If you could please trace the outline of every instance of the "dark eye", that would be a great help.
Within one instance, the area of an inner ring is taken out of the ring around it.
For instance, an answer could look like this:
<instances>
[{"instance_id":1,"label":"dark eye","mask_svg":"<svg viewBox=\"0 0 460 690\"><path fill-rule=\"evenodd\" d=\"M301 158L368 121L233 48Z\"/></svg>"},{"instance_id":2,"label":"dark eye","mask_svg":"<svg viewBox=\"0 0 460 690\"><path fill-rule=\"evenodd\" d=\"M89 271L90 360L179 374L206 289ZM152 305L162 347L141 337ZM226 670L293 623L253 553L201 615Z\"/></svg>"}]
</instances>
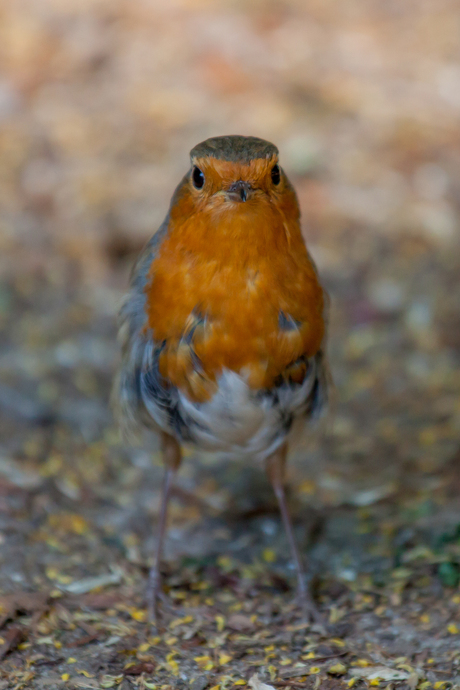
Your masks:
<instances>
[{"instance_id":1,"label":"dark eye","mask_svg":"<svg viewBox=\"0 0 460 690\"><path fill-rule=\"evenodd\" d=\"M204 185L205 180L203 172L196 166L194 166L192 173L192 177L194 186L198 189L201 189Z\"/></svg>"},{"instance_id":2,"label":"dark eye","mask_svg":"<svg viewBox=\"0 0 460 690\"><path fill-rule=\"evenodd\" d=\"M275 164L272 169L271 172L271 178L274 185L278 185L280 182L281 177L280 170L278 164Z\"/></svg>"}]
</instances>

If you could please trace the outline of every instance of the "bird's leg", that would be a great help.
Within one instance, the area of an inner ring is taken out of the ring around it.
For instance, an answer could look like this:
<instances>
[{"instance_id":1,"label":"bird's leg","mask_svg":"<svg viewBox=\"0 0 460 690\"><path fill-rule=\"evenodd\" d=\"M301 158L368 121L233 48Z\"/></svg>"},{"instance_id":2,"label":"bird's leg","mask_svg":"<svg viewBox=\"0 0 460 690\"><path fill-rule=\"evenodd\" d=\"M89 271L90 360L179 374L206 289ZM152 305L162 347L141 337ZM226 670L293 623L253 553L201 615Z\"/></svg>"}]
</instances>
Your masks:
<instances>
[{"instance_id":1,"label":"bird's leg","mask_svg":"<svg viewBox=\"0 0 460 690\"><path fill-rule=\"evenodd\" d=\"M285 481L285 471L287 452L287 444L284 444L265 460L265 466L266 472L271 483L278 501L282 519L296 568L298 584L298 597L304 614L306 618L318 623L323 623L322 617L313 599L310 591L306 583L306 578L304 569L295 540L292 524L286 501L285 491L284 487Z\"/></svg>"},{"instance_id":2,"label":"bird's leg","mask_svg":"<svg viewBox=\"0 0 460 690\"><path fill-rule=\"evenodd\" d=\"M165 534L166 530L167 510L172 482L179 467L182 459L180 446L177 440L171 436L163 432L161 438L161 442L163 461L165 469L162 491L157 541L153 564L149 572L149 576L147 590L147 600L149 619L152 624L156 627L158 620L158 602L161 592L161 579L160 568Z\"/></svg>"}]
</instances>

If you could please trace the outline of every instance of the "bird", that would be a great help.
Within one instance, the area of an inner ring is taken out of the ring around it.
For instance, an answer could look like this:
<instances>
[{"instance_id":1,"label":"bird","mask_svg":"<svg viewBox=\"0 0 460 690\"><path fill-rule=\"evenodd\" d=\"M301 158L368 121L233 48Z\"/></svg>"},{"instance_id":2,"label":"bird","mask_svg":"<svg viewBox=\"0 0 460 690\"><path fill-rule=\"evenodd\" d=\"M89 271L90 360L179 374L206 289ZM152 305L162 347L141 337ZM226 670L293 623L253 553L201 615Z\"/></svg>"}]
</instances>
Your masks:
<instances>
[{"instance_id":1,"label":"bird","mask_svg":"<svg viewBox=\"0 0 460 690\"><path fill-rule=\"evenodd\" d=\"M147 427L159 433L164 472L156 545L146 593L150 621L157 626L162 595L161 565L171 487L182 460L182 445L262 465L273 487L296 570L298 595L301 609L311 622L323 619L306 583L306 575L295 539L285 493L285 471L288 449L296 429L306 428L326 410L329 381L326 356L327 296L301 233L299 206L296 193L279 161L278 147L256 136L227 135L208 138L190 151L190 167L174 192L166 218L145 247L134 266L129 289L119 315L121 361L114 388L117 409L124 429Z\"/></svg>"}]
</instances>

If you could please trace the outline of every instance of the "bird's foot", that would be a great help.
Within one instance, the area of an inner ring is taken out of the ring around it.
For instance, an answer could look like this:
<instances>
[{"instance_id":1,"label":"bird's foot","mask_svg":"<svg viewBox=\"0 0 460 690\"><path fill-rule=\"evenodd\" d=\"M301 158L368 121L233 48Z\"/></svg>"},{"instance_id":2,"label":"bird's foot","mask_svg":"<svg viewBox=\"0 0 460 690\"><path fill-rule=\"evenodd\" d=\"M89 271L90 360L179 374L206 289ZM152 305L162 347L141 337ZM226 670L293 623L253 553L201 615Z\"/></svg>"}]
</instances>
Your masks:
<instances>
[{"instance_id":1,"label":"bird's foot","mask_svg":"<svg viewBox=\"0 0 460 690\"><path fill-rule=\"evenodd\" d=\"M308 587L302 583L302 586L298 587L296 599L299 605L304 622L313 625L314 629L322 634L326 634L327 628L327 623L325 618L318 608Z\"/></svg>"},{"instance_id":2,"label":"bird's foot","mask_svg":"<svg viewBox=\"0 0 460 690\"><path fill-rule=\"evenodd\" d=\"M161 575L152 569L149 574L149 576L146 593L146 602L147 606L148 620L153 629L159 631L163 612L165 609L170 613L174 612L176 615L182 613L182 609L175 607L169 596L162 591L161 586L162 582ZM160 602L162 604L161 611L159 606Z\"/></svg>"},{"instance_id":3,"label":"bird's foot","mask_svg":"<svg viewBox=\"0 0 460 690\"><path fill-rule=\"evenodd\" d=\"M152 567L149 573L146 595L147 610L149 622L153 629L158 629L161 616L159 608L159 602L167 603L167 598L161 589L161 576L157 568Z\"/></svg>"}]
</instances>

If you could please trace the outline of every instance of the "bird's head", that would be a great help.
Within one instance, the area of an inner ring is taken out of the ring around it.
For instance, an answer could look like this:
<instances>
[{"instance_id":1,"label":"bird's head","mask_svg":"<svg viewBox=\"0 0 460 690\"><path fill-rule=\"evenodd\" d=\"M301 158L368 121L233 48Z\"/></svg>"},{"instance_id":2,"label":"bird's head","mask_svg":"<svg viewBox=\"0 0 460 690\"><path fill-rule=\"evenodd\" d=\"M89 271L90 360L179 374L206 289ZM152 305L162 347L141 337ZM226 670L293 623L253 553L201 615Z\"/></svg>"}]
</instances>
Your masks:
<instances>
[{"instance_id":1,"label":"bird's head","mask_svg":"<svg viewBox=\"0 0 460 690\"><path fill-rule=\"evenodd\" d=\"M299 208L295 192L278 161L278 150L273 144L258 138L233 135L210 138L194 147L191 152L191 168L179 187L173 200L170 217L175 220L194 217L195 222L202 221L203 225L212 226L218 234L219 226L226 235L231 226L231 234L246 233L249 226L253 229L283 227L283 224L297 224L299 219Z\"/></svg>"}]
</instances>

